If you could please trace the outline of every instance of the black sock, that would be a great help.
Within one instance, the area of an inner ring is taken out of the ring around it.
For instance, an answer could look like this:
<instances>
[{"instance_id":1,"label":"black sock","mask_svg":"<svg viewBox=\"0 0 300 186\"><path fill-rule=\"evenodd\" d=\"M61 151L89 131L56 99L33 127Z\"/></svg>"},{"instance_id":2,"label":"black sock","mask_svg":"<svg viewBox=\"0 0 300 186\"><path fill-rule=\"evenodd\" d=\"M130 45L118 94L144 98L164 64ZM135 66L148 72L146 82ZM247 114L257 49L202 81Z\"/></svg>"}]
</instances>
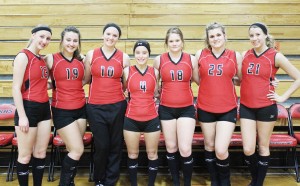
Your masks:
<instances>
[{"instance_id":1,"label":"black sock","mask_svg":"<svg viewBox=\"0 0 300 186\"><path fill-rule=\"evenodd\" d=\"M246 156L244 156L245 160L246 165L247 163L248 168L250 171L252 179L250 185L253 185L254 186L256 182L257 178L258 165L257 164L257 157L256 153L253 154L249 156L244 155Z\"/></svg>"},{"instance_id":2,"label":"black sock","mask_svg":"<svg viewBox=\"0 0 300 186\"><path fill-rule=\"evenodd\" d=\"M131 186L137 186L137 175L138 163L138 159L132 159L128 158L127 161L128 170Z\"/></svg>"},{"instance_id":3,"label":"black sock","mask_svg":"<svg viewBox=\"0 0 300 186\"><path fill-rule=\"evenodd\" d=\"M191 155L188 157L181 157L182 159L182 167L184 182L184 186L190 186L191 184L192 175L193 169L193 156Z\"/></svg>"},{"instance_id":4,"label":"black sock","mask_svg":"<svg viewBox=\"0 0 300 186\"><path fill-rule=\"evenodd\" d=\"M154 186L155 184L155 180L157 175L159 163L158 159L154 160L148 160L149 164L148 162L148 175L149 179L148 182L148 186Z\"/></svg>"},{"instance_id":5,"label":"black sock","mask_svg":"<svg viewBox=\"0 0 300 186\"><path fill-rule=\"evenodd\" d=\"M69 186L72 180L72 179L74 172L75 171L79 161L78 160L74 160L67 155L66 155L62 163L60 178L59 186Z\"/></svg>"},{"instance_id":6,"label":"black sock","mask_svg":"<svg viewBox=\"0 0 300 186\"><path fill-rule=\"evenodd\" d=\"M16 166L17 171L17 175L19 183L20 186L28 186L29 169L29 164L23 164L17 161Z\"/></svg>"},{"instance_id":7,"label":"black sock","mask_svg":"<svg viewBox=\"0 0 300 186\"><path fill-rule=\"evenodd\" d=\"M41 158L38 158L32 157L32 169L33 181L33 185L36 186L41 186L42 184L43 175L45 167L45 158L39 159Z\"/></svg>"},{"instance_id":8,"label":"black sock","mask_svg":"<svg viewBox=\"0 0 300 186\"><path fill-rule=\"evenodd\" d=\"M220 183L221 186L229 186L231 185L230 180L230 168L229 157L225 158L227 159L221 160L217 158L216 163L217 168L219 177Z\"/></svg>"},{"instance_id":9,"label":"black sock","mask_svg":"<svg viewBox=\"0 0 300 186\"><path fill-rule=\"evenodd\" d=\"M180 184L179 167L179 154L178 152L172 153L168 153L167 151L166 159L167 157L168 165L169 169L172 177L173 185L178 185Z\"/></svg>"},{"instance_id":10,"label":"black sock","mask_svg":"<svg viewBox=\"0 0 300 186\"><path fill-rule=\"evenodd\" d=\"M258 165L257 180L255 186L262 186L268 169L270 158L270 156L260 156L259 154L258 159Z\"/></svg>"},{"instance_id":11,"label":"black sock","mask_svg":"<svg viewBox=\"0 0 300 186\"><path fill-rule=\"evenodd\" d=\"M206 149L204 153L205 159L205 160L209 174L210 174L211 184L212 185L219 185L218 182L218 177L216 165L216 158L215 151L206 151Z\"/></svg>"}]
</instances>

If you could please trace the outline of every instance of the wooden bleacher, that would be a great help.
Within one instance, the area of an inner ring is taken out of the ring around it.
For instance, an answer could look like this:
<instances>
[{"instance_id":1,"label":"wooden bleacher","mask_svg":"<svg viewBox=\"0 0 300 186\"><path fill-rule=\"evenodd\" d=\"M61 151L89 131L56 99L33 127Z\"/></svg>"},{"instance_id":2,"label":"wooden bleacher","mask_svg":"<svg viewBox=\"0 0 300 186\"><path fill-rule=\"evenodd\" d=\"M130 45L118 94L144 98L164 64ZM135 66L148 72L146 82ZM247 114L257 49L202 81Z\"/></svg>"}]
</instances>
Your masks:
<instances>
[{"instance_id":1,"label":"wooden bleacher","mask_svg":"<svg viewBox=\"0 0 300 186\"><path fill-rule=\"evenodd\" d=\"M134 42L138 39L146 39L150 42L152 51L150 63L152 63L153 57L166 51L164 44L164 39L167 29L172 26L177 26L181 28L184 34L185 40L185 51L189 53L193 54L199 49L204 47L203 37L205 25L211 22L217 21L225 25L227 30L228 48L241 52L251 48L248 36L248 28L251 23L259 21L264 22L269 26L270 33L274 36L280 47L280 51L287 56L296 67L300 68L300 36L299 32L300 26L300 18L299 10L300 0L294 0L287 2L283 0L264 0L260 1L252 0L223 0L219 1L209 0L198 1L190 0L104 0L100 2L96 0L78 0L75 2L71 0L60 1L60 0L45 1L33 0L18 0L14 1L0 0L1 5L0 8L1 15L0 30L0 89L1 97L8 99L11 97L11 92L7 92L11 86L11 78L12 69L11 65L13 58L21 49L25 47L30 36L30 30L36 25L40 23L49 24L53 30L52 43L41 53L44 54L57 52L60 38L60 33L66 25L75 25L80 29L82 36L82 53L84 54L89 50L101 46L102 29L105 24L109 22L116 22L121 26L122 32L122 36L117 47L127 53L133 58L132 49ZM286 76L284 71L279 70L280 78L280 84L277 90L280 95L292 82L290 78ZM298 90L292 97L300 99L300 94ZM197 88L194 84L192 89L197 90ZM193 93L197 96L197 91Z\"/></svg>"},{"instance_id":2,"label":"wooden bleacher","mask_svg":"<svg viewBox=\"0 0 300 186\"><path fill-rule=\"evenodd\" d=\"M255 22L264 22L269 26L270 34L274 36L280 47L280 51L290 59L291 63L300 69L300 0L259 0L203 0L199 1L191 0L75 0L16 0L12 1L6 0L0 0L0 91L0 103L13 103L11 88L12 84L12 62L14 57L21 49L25 47L30 36L30 32L33 27L41 23L50 25L53 31L52 42L41 54L45 54L57 52L59 47L60 32L68 25L74 25L81 31L82 39L82 54L92 49L101 46L103 26L109 22L114 22L120 25L123 32L117 47L130 55L132 64L134 64L132 49L136 39L147 39L151 46L151 58L149 63L152 64L155 56L165 52L164 41L166 31L173 26L179 26L183 32L185 40L185 51L192 54L204 47L204 26L211 22L220 22L226 26L228 43L227 48L241 52L251 48L248 36L249 25ZM293 81L288 77L284 71L278 70L280 83L277 91L280 95L288 88ZM295 101L300 102L300 89L292 95L284 106L288 107ZM197 96L197 86L192 84L194 95ZM86 96L88 93L88 86L85 86ZM10 121L9 126L14 126ZM239 96L239 86L237 92Z\"/></svg>"}]
</instances>

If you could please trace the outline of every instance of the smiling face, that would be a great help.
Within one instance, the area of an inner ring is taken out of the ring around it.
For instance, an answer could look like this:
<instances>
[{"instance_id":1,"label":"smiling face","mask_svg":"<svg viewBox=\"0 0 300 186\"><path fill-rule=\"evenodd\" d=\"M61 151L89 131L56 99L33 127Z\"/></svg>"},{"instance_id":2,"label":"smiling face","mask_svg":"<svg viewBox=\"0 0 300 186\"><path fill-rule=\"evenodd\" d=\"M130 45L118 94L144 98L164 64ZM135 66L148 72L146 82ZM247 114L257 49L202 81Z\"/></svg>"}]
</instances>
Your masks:
<instances>
[{"instance_id":1,"label":"smiling face","mask_svg":"<svg viewBox=\"0 0 300 186\"><path fill-rule=\"evenodd\" d=\"M226 37L224 33L223 33L221 28L216 28L214 29L208 30L208 41L210 46L215 49L224 48L225 48Z\"/></svg>"},{"instance_id":2,"label":"smiling face","mask_svg":"<svg viewBox=\"0 0 300 186\"><path fill-rule=\"evenodd\" d=\"M183 48L183 42L179 34L174 33L170 33L170 34L167 41L167 45L170 51L173 52L178 52L182 50Z\"/></svg>"},{"instance_id":3,"label":"smiling face","mask_svg":"<svg viewBox=\"0 0 300 186\"><path fill-rule=\"evenodd\" d=\"M149 53L146 47L144 46L140 46L136 47L134 54L135 58L135 59L138 65L146 65L149 57Z\"/></svg>"},{"instance_id":4,"label":"smiling face","mask_svg":"<svg viewBox=\"0 0 300 186\"><path fill-rule=\"evenodd\" d=\"M71 32L66 32L63 38L62 45L63 49L63 53L67 53L72 54L78 49L79 43L79 35L76 33L69 31Z\"/></svg>"},{"instance_id":5,"label":"smiling face","mask_svg":"<svg viewBox=\"0 0 300 186\"><path fill-rule=\"evenodd\" d=\"M32 44L36 46L35 47L39 50L41 50L47 47L50 42L51 38L51 33L49 31L43 30L39 30L41 31L38 31L32 34Z\"/></svg>"},{"instance_id":6,"label":"smiling face","mask_svg":"<svg viewBox=\"0 0 300 186\"><path fill-rule=\"evenodd\" d=\"M104 31L103 36L103 44L108 47L115 47L116 44L119 38L119 34L118 30L114 27L109 27Z\"/></svg>"},{"instance_id":7,"label":"smiling face","mask_svg":"<svg viewBox=\"0 0 300 186\"><path fill-rule=\"evenodd\" d=\"M262 29L257 27L251 27L249 30L249 35L250 41L254 48L262 48L266 46L266 41L267 35L263 33Z\"/></svg>"}]
</instances>

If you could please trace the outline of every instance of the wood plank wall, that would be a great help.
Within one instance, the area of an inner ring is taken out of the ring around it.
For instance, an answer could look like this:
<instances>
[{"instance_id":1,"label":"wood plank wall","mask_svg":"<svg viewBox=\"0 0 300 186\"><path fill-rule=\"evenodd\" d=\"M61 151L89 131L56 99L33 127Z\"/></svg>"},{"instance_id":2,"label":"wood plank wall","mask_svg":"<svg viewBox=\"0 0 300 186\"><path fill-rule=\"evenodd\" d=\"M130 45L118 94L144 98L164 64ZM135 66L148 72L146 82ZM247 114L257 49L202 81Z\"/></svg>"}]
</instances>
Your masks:
<instances>
[{"instance_id":1,"label":"wood plank wall","mask_svg":"<svg viewBox=\"0 0 300 186\"><path fill-rule=\"evenodd\" d=\"M185 40L185 51L193 54L199 49L205 47L203 42L205 25L211 22L220 22L226 26L227 36L228 42L227 47L241 52L250 48L251 46L248 39L248 29L249 25L255 22L265 22L269 27L270 33L274 36L281 52L286 55L299 70L300 66L300 0L292 0L288 1L282 0L203 0L199 1L191 0L81 0L46 0L42 1L38 0L0 0L0 98L11 98L12 67L11 66L13 58L22 48L26 46L32 27L38 24L42 23L50 25L53 30L52 42L43 54L58 52L60 33L66 25L72 25L76 26L80 29L82 36L82 51L84 54L89 50L101 46L102 29L105 24L109 22L114 22L120 25L122 30L122 36L117 47L127 53L132 57L132 49L134 42L138 39L148 39L151 45L152 51L150 63L152 63L153 57L161 53L166 51L164 44L164 39L167 29L173 26L179 26L183 32ZM282 70L279 70L280 84L277 91L281 93L293 82ZM298 91L292 96L300 99L300 91ZM194 95L197 95L197 87L193 84Z\"/></svg>"}]
</instances>

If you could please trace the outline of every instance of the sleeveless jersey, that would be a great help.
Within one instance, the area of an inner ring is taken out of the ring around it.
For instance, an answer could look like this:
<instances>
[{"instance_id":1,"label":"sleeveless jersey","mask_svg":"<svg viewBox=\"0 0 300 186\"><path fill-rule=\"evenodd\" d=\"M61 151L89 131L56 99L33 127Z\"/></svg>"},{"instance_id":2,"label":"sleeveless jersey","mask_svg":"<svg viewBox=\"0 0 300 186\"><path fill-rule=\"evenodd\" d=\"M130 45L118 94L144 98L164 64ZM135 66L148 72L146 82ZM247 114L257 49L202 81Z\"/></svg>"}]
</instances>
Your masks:
<instances>
[{"instance_id":1,"label":"sleeveless jersey","mask_svg":"<svg viewBox=\"0 0 300 186\"><path fill-rule=\"evenodd\" d=\"M125 100L125 97L123 93L122 84L121 80L123 72L123 52L117 49L114 54L108 59L104 56L102 49L98 48L94 50L91 65L91 70L92 80L90 86L88 103L95 104L111 104L119 102Z\"/></svg>"},{"instance_id":2,"label":"sleeveless jersey","mask_svg":"<svg viewBox=\"0 0 300 186\"><path fill-rule=\"evenodd\" d=\"M156 85L156 79L154 69L153 67L147 66L146 70L143 74L138 70L136 66L131 66L129 69L129 73L127 81L127 87L129 94L129 99L127 108L126 113L126 117L139 121L148 121L158 116L155 103L154 96L155 89Z\"/></svg>"},{"instance_id":3,"label":"sleeveless jersey","mask_svg":"<svg viewBox=\"0 0 300 186\"><path fill-rule=\"evenodd\" d=\"M192 72L193 70L190 55L186 53L182 53L180 60L176 63L172 61L168 53L163 53L160 58L160 65L159 69L161 77L162 85L160 104L169 107L178 108L193 105L193 95L191 87Z\"/></svg>"},{"instance_id":4,"label":"sleeveless jersey","mask_svg":"<svg viewBox=\"0 0 300 186\"><path fill-rule=\"evenodd\" d=\"M217 58L214 55L210 50L206 48L202 52L198 61L200 82L198 90L197 107L208 112L217 113L224 113L229 111L237 107L237 97L234 85L232 79L237 73L238 68L237 66L236 55L234 51L225 49L223 53Z\"/></svg>"},{"instance_id":5,"label":"sleeveless jersey","mask_svg":"<svg viewBox=\"0 0 300 186\"><path fill-rule=\"evenodd\" d=\"M49 100L47 89L47 85L49 74L48 69L44 60L44 59L39 56L37 56L27 49L23 49L20 53L25 53L28 59L28 63L26 67L26 68L21 89L22 97L25 100L32 101L42 103L48 102Z\"/></svg>"},{"instance_id":6,"label":"sleeveless jersey","mask_svg":"<svg viewBox=\"0 0 300 186\"><path fill-rule=\"evenodd\" d=\"M254 49L248 50L244 57L242 64L242 75L241 90L241 94L240 103L250 108L259 108L268 106L277 103L274 101L272 101L267 98L267 94L269 94L270 90L274 91L274 87L271 84L270 80L274 80L276 73L278 69L275 65L275 57L277 53L275 49L269 48L263 53L259 56L255 55Z\"/></svg>"},{"instance_id":7,"label":"sleeveless jersey","mask_svg":"<svg viewBox=\"0 0 300 186\"><path fill-rule=\"evenodd\" d=\"M84 66L83 62L78 60L79 59L73 58L71 61L67 59L60 53L55 53L57 54L53 54L53 65L50 73L53 85L52 93L52 106L58 108L71 110L76 109L83 107L86 101L83 87L82 82L84 75Z\"/></svg>"}]
</instances>

